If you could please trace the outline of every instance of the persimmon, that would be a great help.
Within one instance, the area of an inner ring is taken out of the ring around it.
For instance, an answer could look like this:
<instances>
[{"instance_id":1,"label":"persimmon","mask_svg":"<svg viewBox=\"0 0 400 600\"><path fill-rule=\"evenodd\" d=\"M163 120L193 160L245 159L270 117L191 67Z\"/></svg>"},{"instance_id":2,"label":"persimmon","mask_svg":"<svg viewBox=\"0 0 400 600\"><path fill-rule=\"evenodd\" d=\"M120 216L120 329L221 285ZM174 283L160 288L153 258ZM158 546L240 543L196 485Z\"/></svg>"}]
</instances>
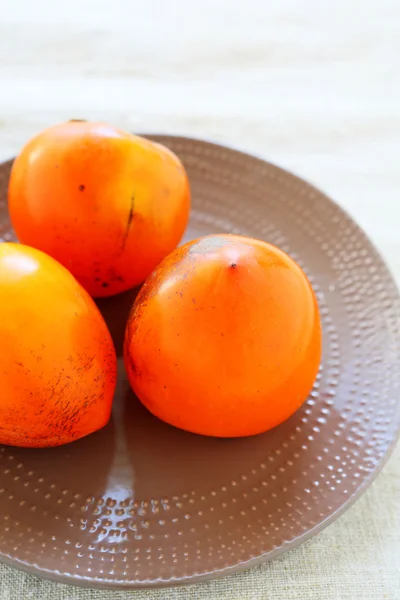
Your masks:
<instances>
[{"instance_id":1,"label":"persimmon","mask_svg":"<svg viewBox=\"0 0 400 600\"><path fill-rule=\"evenodd\" d=\"M319 368L321 353L321 327L316 297L304 272L290 257L277 248L262 241L234 235L214 235L192 241L177 249L160 264L145 283L135 301L128 320L125 337L124 353L126 368L132 388L144 405L155 415L176 427L196 433L222 437L246 436L263 432L288 419L303 403L311 390Z\"/></svg>"},{"instance_id":2,"label":"persimmon","mask_svg":"<svg viewBox=\"0 0 400 600\"><path fill-rule=\"evenodd\" d=\"M1 243L0 248L0 386L1 393L0 412L0 443L26 447L41 447L61 445L82 437L103 427L109 420L116 381L116 358L113 343L105 322L93 300L68 271L52 258L38 250L12 243Z\"/></svg>"},{"instance_id":3,"label":"persimmon","mask_svg":"<svg viewBox=\"0 0 400 600\"><path fill-rule=\"evenodd\" d=\"M13 226L20 241L48 253L68 268L93 297L114 295L140 284L163 258L176 247L182 236L188 220L190 195L187 175L179 159L166 147L102 123L71 121L48 128L28 142L14 162L9 183L9 210Z\"/></svg>"}]
</instances>

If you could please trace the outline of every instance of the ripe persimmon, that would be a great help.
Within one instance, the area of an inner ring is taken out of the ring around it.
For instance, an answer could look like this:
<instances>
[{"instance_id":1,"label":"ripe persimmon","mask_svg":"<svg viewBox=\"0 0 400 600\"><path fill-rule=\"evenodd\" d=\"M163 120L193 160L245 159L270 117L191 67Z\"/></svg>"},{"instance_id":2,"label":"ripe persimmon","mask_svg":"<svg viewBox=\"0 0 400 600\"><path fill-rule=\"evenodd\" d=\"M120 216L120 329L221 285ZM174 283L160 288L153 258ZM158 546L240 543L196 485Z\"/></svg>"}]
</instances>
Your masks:
<instances>
[{"instance_id":1,"label":"ripe persimmon","mask_svg":"<svg viewBox=\"0 0 400 600\"><path fill-rule=\"evenodd\" d=\"M48 128L28 142L14 162L9 183L9 210L13 226L20 241L48 253L68 268L91 295L96 297L113 295L140 284L163 258L176 247L182 236L188 220L190 197L187 175L179 159L164 146L104 124L81 121L71 121Z\"/></svg>"},{"instance_id":2,"label":"ripe persimmon","mask_svg":"<svg viewBox=\"0 0 400 600\"><path fill-rule=\"evenodd\" d=\"M68 271L55 260L40 251L19 244L1 243L0 248L0 386L1 393L0 412L0 443L26 447L41 447L61 445L82 437L103 427L109 420L116 381L116 358L113 343L105 322L93 300Z\"/></svg>"},{"instance_id":3,"label":"ripe persimmon","mask_svg":"<svg viewBox=\"0 0 400 600\"><path fill-rule=\"evenodd\" d=\"M266 431L287 419L302 405L311 390L319 368L321 353L321 329L317 302L310 283L298 265L281 250L264 242L234 235L214 235L192 241L177 249L160 264L144 284L132 308L126 328L124 354L128 378L135 393L151 412L165 421L182 429L197 433L221 437L246 436Z\"/></svg>"}]
</instances>

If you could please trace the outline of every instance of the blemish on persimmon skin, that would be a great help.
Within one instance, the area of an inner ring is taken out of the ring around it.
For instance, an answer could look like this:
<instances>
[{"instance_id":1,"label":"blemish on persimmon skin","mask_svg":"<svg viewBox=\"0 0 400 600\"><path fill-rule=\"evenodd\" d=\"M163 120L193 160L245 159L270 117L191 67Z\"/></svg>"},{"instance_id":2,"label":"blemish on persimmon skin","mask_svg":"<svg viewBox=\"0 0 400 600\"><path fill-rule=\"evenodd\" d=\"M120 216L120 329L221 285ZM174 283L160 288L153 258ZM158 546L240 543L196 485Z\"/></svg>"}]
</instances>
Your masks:
<instances>
[{"instance_id":1,"label":"blemish on persimmon skin","mask_svg":"<svg viewBox=\"0 0 400 600\"><path fill-rule=\"evenodd\" d=\"M128 239L130 228L133 220L134 212L134 196L131 197L131 198L129 211L125 230L123 238L122 247L122 253L125 249L126 243Z\"/></svg>"},{"instance_id":2,"label":"blemish on persimmon skin","mask_svg":"<svg viewBox=\"0 0 400 600\"><path fill-rule=\"evenodd\" d=\"M129 228L132 222L134 207L134 198L132 195L130 209L127 222L127 228Z\"/></svg>"},{"instance_id":3,"label":"blemish on persimmon skin","mask_svg":"<svg viewBox=\"0 0 400 600\"><path fill-rule=\"evenodd\" d=\"M80 184L78 189L80 190L78 191L83 191L85 190L85 186L82 184Z\"/></svg>"}]
</instances>

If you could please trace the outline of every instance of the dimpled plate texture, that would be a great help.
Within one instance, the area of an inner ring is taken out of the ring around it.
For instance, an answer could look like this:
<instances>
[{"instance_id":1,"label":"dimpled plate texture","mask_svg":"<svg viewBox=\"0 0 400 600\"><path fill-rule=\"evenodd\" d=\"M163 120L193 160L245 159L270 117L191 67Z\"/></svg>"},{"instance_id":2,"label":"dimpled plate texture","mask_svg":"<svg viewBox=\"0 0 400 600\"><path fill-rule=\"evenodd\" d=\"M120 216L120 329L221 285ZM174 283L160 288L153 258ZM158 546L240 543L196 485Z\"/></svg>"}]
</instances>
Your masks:
<instances>
[{"instance_id":1,"label":"dimpled plate texture","mask_svg":"<svg viewBox=\"0 0 400 600\"><path fill-rule=\"evenodd\" d=\"M183 432L162 423L145 410L129 389L120 357L119 379L112 420L105 429L82 440L61 448L32 450L0 446L0 554L3 561L42 576L92 587L139 587L194 582L233 572L274 557L316 533L341 513L367 487L382 466L397 438L400 422L398 395L400 379L399 295L385 265L359 227L328 198L302 180L262 160L209 143L170 136L154 136L178 154L187 168L193 192L193 208L186 239L214 232L232 232L261 238L281 247L300 263L311 280L318 297L323 325L323 363L312 393L302 408L290 420L271 431L248 439L211 439ZM111 330L120 356L125 319L135 292L98 302ZM0 169L0 238L13 239L7 215L6 191L10 162Z\"/></svg>"}]
</instances>

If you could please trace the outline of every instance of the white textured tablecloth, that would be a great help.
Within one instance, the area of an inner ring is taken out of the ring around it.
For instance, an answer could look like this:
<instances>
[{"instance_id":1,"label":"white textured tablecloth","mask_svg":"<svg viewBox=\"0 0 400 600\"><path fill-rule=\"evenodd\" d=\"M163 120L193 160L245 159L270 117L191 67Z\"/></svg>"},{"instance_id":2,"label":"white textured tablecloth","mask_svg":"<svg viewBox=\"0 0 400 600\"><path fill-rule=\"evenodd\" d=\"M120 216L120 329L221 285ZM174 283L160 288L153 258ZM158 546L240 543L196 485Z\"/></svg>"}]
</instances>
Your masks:
<instances>
[{"instance_id":1,"label":"white textured tablecloth","mask_svg":"<svg viewBox=\"0 0 400 600\"><path fill-rule=\"evenodd\" d=\"M260 155L302 175L330 194L358 220L381 250L400 283L400 4L397 0L327 1L323 0L158 0L70 1L64 4L50 0L0 1L0 160L15 154L27 138L52 123L71 118L103 119L131 130L180 133L211 138ZM118 593L82 590L52 583L0 566L0 600L81 600L88 599L221 600L351 600L400 599L400 451L399 447L371 489L339 520L308 543L269 564L210 584L173 590Z\"/></svg>"}]
</instances>

